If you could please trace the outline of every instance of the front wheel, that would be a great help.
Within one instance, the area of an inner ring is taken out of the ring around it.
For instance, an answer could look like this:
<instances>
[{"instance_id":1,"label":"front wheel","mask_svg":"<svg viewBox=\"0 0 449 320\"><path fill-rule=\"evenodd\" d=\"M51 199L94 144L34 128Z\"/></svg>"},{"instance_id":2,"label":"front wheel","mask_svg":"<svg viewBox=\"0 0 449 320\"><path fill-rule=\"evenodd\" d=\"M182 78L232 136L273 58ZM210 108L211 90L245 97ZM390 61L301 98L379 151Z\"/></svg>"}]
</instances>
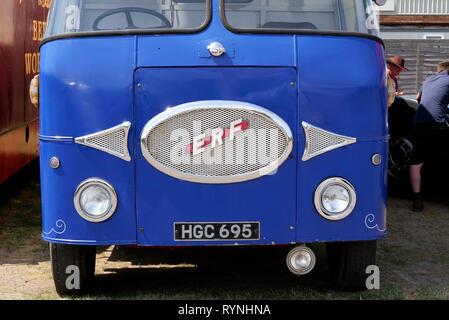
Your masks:
<instances>
[{"instance_id":1,"label":"front wheel","mask_svg":"<svg viewBox=\"0 0 449 320\"><path fill-rule=\"evenodd\" d=\"M87 292L93 280L95 271L95 266L96 250L95 246L70 245L66 244L50 243L50 256L51 260L53 277L57 293L62 296L66 295L81 294Z\"/></svg>"},{"instance_id":2,"label":"front wheel","mask_svg":"<svg viewBox=\"0 0 449 320\"><path fill-rule=\"evenodd\" d=\"M367 267L371 265L375 265L376 257L377 241L340 242L326 243L326 251L329 269L332 279L339 290L361 290L366 289L366 280L368 276L366 272Z\"/></svg>"}]
</instances>

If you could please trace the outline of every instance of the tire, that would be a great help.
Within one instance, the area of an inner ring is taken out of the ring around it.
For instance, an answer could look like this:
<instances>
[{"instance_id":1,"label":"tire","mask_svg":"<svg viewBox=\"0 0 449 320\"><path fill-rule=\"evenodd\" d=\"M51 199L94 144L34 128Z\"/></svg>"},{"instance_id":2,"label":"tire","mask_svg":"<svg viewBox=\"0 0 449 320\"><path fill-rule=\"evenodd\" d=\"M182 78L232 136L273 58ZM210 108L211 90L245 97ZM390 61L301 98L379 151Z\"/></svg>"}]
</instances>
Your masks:
<instances>
[{"instance_id":1,"label":"tire","mask_svg":"<svg viewBox=\"0 0 449 320\"><path fill-rule=\"evenodd\" d=\"M389 145L388 164L388 172L389 176L395 179L400 180L408 180L409 176L409 164L410 166L413 150L413 146L411 142L405 138L401 137L391 137Z\"/></svg>"},{"instance_id":2,"label":"tire","mask_svg":"<svg viewBox=\"0 0 449 320\"><path fill-rule=\"evenodd\" d=\"M371 265L375 265L376 261L376 257L377 241L338 242L326 243L326 252L331 279L339 290L348 290L348 291L363 290L367 288L365 283L368 276L366 273L366 268Z\"/></svg>"},{"instance_id":3,"label":"tire","mask_svg":"<svg viewBox=\"0 0 449 320\"><path fill-rule=\"evenodd\" d=\"M50 255L54 282L57 293L61 296L82 294L87 293L90 288L93 281L95 270L95 266L96 250L95 246L87 246L50 243ZM78 271L79 269L79 281L74 280ZM65 285L67 281L69 285ZM77 271L74 267L73 266L77 267Z\"/></svg>"}]
</instances>

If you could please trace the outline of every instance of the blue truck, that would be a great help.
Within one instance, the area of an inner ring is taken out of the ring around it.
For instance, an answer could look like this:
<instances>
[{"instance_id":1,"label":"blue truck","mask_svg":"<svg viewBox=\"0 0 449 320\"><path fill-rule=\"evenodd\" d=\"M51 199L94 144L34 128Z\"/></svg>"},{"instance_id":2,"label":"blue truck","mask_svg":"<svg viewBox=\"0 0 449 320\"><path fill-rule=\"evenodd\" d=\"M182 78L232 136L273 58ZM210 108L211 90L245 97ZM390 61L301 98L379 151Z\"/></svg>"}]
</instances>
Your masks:
<instances>
[{"instance_id":1,"label":"blue truck","mask_svg":"<svg viewBox=\"0 0 449 320\"><path fill-rule=\"evenodd\" d=\"M66 284L68 266L77 265L81 274L80 290L88 288L94 274L96 245L157 247L184 246L291 246L286 259L287 268L295 275L308 274L315 265L316 257L308 243L325 242L332 277L340 288L360 288L365 285L366 267L375 263L377 240L386 237L386 216L388 147L386 62L372 0L60 0L52 2L46 32L40 48L40 156L42 191L43 239L49 242L55 285L59 294L71 293Z\"/></svg>"}]
</instances>

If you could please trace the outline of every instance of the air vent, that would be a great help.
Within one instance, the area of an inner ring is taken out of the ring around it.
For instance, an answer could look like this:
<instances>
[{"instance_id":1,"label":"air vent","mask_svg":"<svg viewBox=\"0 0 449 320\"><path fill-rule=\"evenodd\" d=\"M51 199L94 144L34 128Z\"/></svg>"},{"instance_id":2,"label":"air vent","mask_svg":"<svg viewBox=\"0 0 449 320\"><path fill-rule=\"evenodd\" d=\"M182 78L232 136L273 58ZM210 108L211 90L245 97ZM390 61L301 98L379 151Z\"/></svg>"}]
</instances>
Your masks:
<instances>
[{"instance_id":1,"label":"air vent","mask_svg":"<svg viewBox=\"0 0 449 320\"><path fill-rule=\"evenodd\" d=\"M76 138L75 137L75 142L79 144L103 151L117 157L129 162L131 160L128 149L128 135L131 123L127 121L119 125L99 132Z\"/></svg>"},{"instance_id":2,"label":"air vent","mask_svg":"<svg viewBox=\"0 0 449 320\"><path fill-rule=\"evenodd\" d=\"M312 158L335 149L340 148L344 146L352 144L357 142L356 138L353 138L336 134L311 125L303 121L302 125L304 129L306 138L306 145L304 153L301 161L306 161Z\"/></svg>"}]
</instances>

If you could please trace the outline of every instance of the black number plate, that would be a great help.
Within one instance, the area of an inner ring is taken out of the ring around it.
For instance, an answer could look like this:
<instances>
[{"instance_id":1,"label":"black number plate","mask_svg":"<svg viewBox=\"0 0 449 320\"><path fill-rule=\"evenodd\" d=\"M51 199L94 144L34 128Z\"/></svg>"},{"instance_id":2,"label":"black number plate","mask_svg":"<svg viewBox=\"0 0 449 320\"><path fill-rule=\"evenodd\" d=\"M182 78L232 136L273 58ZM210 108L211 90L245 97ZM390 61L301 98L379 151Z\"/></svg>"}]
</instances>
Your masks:
<instances>
[{"instance_id":1,"label":"black number plate","mask_svg":"<svg viewBox=\"0 0 449 320\"><path fill-rule=\"evenodd\" d=\"M260 240L260 222L222 222L218 223L214 222L208 223L174 223L174 237L175 241L218 241L251 240Z\"/></svg>"}]
</instances>

